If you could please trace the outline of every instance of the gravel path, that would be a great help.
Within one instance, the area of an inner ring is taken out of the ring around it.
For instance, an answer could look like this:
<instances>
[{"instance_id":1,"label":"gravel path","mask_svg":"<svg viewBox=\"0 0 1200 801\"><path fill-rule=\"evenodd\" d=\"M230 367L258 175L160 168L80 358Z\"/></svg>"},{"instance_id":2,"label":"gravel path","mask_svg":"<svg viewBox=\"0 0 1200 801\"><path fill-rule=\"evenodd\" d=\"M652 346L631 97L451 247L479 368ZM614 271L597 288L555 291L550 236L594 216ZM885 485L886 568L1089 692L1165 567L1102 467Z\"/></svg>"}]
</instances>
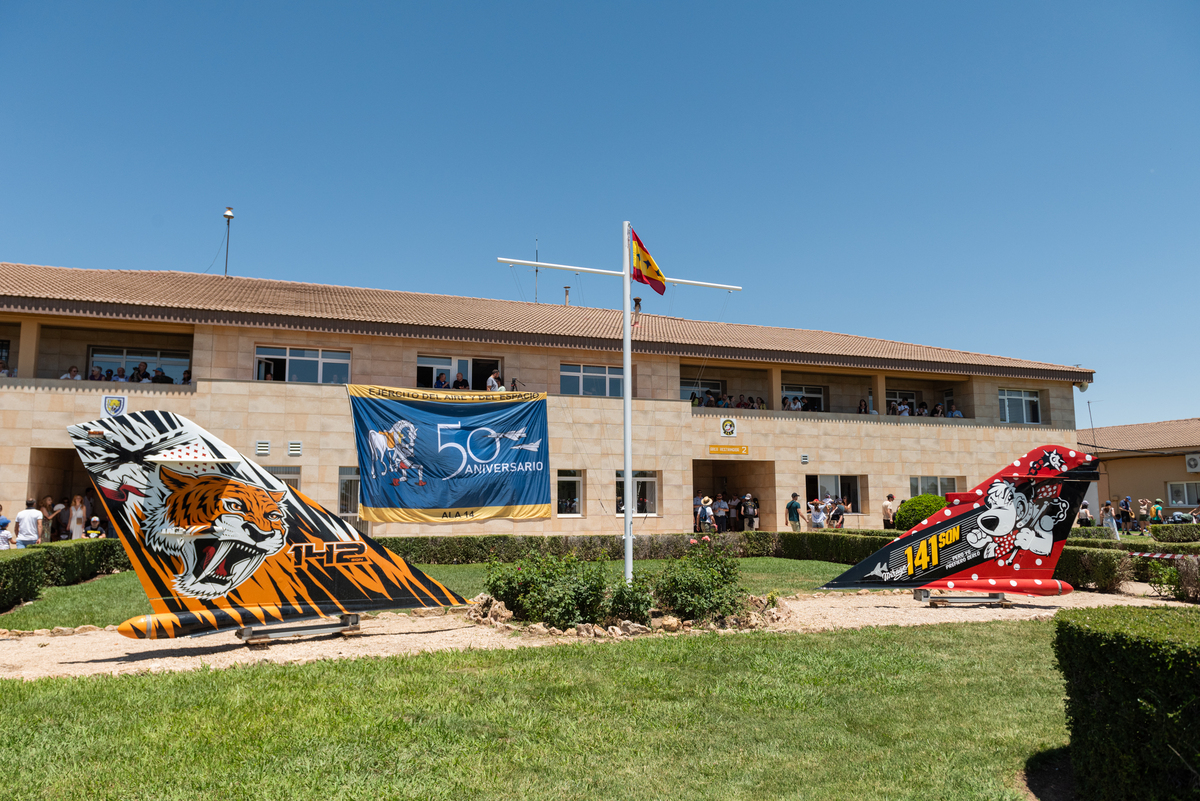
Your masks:
<instances>
[{"instance_id":1,"label":"gravel path","mask_svg":"<svg viewBox=\"0 0 1200 801\"><path fill-rule=\"evenodd\" d=\"M59 629L19 635L0 629L0 678L36 679L46 677L190 670L205 666L217 668L262 662L301 663L317 660L418 653L424 651L535 647L578 640L559 637L529 635L470 623L460 614L433 610L425 614L382 613L376 618L362 621L362 634L346 638L339 635L278 640L266 645L245 645L230 632L194 639L162 640L131 640L112 631ZM953 621L1019 620L1053 616L1056 609L1121 604L1145 606L1178 603L1146 597L1149 587L1134 584L1121 594L1076 593L1054 598L1014 598L1014 608L976 607L931 608L912 599L911 593L827 594L793 596L780 600L778 620L769 625L770 630L800 632L882 625L919 625Z\"/></svg>"}]
</instances>

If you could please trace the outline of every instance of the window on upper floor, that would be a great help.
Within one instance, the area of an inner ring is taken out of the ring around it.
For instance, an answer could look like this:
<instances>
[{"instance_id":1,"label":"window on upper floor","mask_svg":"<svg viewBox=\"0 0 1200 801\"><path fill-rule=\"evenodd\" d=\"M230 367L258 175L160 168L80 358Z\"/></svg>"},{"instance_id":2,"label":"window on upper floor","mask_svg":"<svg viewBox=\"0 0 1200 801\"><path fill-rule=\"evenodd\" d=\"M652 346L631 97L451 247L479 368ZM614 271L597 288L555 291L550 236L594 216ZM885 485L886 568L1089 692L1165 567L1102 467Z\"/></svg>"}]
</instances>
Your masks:
<instances>
[{"instance_id":1,"label":"window on upper floor","mask_svg":"<svg viewBox=\"0 0 1200 801\"><path fill-rule=\"evenodd\" d=\"M141 363L145 363L147 372L152 375L156 369L160 369L176 383L181 383L184 371L190 369L190 354L185 351L146 349L132 349L104 346L90 346L89 351L88 368L99 366L103 374L112 369L114 375L119 375L118 370L123 369L125 377L131 376Z\"/></svg>"},{"instance_id":2,"label":"window on upper floor","mask_svg":"<svg viewBox=\"0 0 1200 801\"><path fill-rule=\"evenodd\" d=\"M719 398L724 391L722 381L718 380L694 379L686 378L681 380L680 391L680 399L689 400L693 395L702 402L706 393L710 392Z\"/></svg>"},{"instance_id":3,"label":"window on upper floor","mask_svg":"<svg viewBox=\"0 0 1200 801\"><path fill-rule=\"evenodd\" d=\"M266 380L330 384L346 384L350 382L350 369L351 353L346 351L306 348L270 346L257 346L255 380Z\"/></svg>"},{"instance_id":4,"label":"window on upper floor","mask_svg":"<svg viewBox=\"0 0 1200 801\"><path fill-rule=\"evenodd\" d=\"M791 410L801 410L801 405L807 411L826 411L824 392L824 387L816 386L782 384L782 393L784 398L790 400Z\"/></svg>"},{"instance_id":5,"label":"window on upper floor","mask_svg":"<svg viewBox=\"0 0 1200 801\"><path fill-rule=\"evenodd\" d=\"M560 365L560 394L567 395L599 396L622 397L623 368L564 363Z\"/></svg>"},{"instance_id":6,"label":"window on upper floor","mask_svg":"<svg viewBox=\"0 0 1200 801\"><path fill-rule=\"evenodd\" d=\"M999 392L1000 422L1027 424L1041 424L1039 391L1005 389L1001 388Z\"/></svg>"}]
</instances>

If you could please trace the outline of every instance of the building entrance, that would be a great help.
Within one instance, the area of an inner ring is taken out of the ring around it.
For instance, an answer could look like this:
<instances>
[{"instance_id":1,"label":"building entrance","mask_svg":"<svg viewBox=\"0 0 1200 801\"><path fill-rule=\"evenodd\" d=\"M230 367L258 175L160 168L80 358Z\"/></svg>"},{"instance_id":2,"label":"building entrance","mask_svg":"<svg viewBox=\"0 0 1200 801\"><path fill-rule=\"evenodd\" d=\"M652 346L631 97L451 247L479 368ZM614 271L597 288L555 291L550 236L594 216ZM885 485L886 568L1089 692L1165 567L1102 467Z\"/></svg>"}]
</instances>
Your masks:
<instances>
[{"instance_id":1,"label":"building entrance","mask_svg":"<svg viewBox=\"0 0 1200 801\"><path fill-rule=\"evenodd\" d=\"M777 530L780 522L777 513L775 466L773 461L728 460L712 459L695 459L692 466L693 493L716 498L719 492L728 503L735 497L741 497L748 493L759 501L759 529L764 530Z\"/></svg>"},{"instance_id":2,"label":"building entrance","mask_svg":"<svg viewBox=\"0 0 1200 801\"><path fill-rule=\"evenodd\" d=\"M73 497L78 494L93 506L102 510L92 512L104 519L103 510L97 499L90 479L74 448L35 448L30 448L30 458L26 498L34 498L41 508L46 497L50 498L50 508L60 504L69 508ZM66 527L67 517L64 513L59 521L54 519L44 524L44 541L70 537Z\"/></svg>"}]
</instances>

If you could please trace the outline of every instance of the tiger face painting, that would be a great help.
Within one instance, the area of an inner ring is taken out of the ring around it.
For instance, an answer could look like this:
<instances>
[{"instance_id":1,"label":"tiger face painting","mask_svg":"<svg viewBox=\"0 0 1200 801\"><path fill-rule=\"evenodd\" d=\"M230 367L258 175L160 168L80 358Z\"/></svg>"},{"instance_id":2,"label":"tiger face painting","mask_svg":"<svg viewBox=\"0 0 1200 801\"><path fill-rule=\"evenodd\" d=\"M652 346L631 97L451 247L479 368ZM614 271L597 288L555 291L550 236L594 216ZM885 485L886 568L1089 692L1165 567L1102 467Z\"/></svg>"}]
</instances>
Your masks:
<instances>
[{"instance_id":1,"label":"tiger face painting","mask_svg":"<svg viewBox=\"0 0 1200 801\"><path fill-rule=\"evenodd\" d=\"M223 596L247 580L267 558L281 551L286 539L284 504L286 493L269 490L221 475L186 475L162 466L158 469L162 494L161 503L149 505L154 511L142 523L144 542L151 552L182 558L184 567L174 578L175 589L183 596L207 599Z\"/></svg>"}]
</instances>

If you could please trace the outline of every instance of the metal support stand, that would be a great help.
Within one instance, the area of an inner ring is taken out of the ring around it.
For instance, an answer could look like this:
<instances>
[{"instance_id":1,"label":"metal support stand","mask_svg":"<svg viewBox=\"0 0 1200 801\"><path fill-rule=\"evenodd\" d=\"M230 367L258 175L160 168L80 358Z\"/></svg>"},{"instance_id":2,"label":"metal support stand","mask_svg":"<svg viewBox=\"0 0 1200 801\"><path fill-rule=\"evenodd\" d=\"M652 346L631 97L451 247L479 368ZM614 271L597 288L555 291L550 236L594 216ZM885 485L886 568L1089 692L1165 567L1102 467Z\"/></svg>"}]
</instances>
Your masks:
<instances>
[{"instance_id":1,"label":"metal support stand","mask_svg":"<svg viewBox=\"0 0 1200 801\"><path fill-rule=\"evenodd\" d=\"M236 636L248 645L268 642L273 639L296 636L308 636L320 634L340 633L345 636L361 634L358 614L342 614L338 623L320 623L308 625L282 627L278 626L244 627L236 630Z\"/></svg>"},{"instance_id":2,"label":"metal support stand","mask_svg":"<svg viewBox=\"0 0 1200 801\"><path fill-rule=\"evenodd\" d=\"M932 596L932 591L928 589L913 589L913 599L923 603L928 602L929 606L934 608L955 605L997 605L1003 608L1012 608L1013 602L1006 599L1005 593L991 593L985 597L967 596Z\"/></svg>"}]
</instances>

